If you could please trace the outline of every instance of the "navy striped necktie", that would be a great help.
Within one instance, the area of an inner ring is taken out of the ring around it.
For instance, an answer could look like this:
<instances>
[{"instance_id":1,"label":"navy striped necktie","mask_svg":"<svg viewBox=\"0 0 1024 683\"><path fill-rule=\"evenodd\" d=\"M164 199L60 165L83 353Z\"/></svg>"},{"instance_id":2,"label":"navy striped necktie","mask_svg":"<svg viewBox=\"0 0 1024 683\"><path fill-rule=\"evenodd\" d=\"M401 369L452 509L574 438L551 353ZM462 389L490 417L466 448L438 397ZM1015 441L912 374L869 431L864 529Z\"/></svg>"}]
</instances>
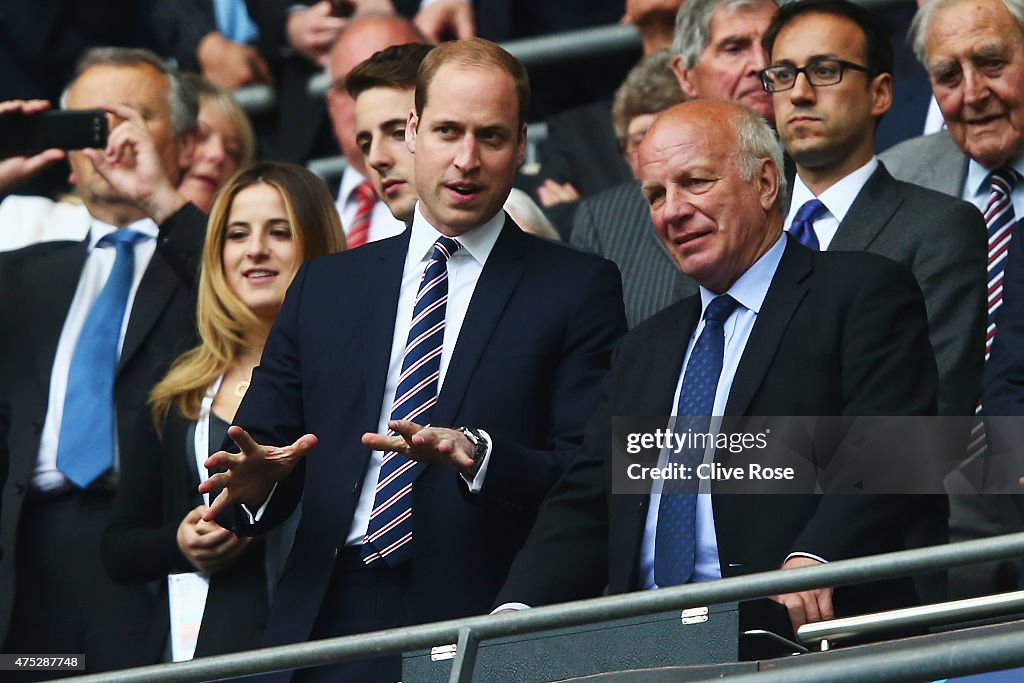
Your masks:
<instances>
[{"instance_id":1,"label":"navy striped necktie","mask_svg":"<svg viewBox=\"0 0 1024 683\"><path fill-rule=\"evenodd\" d=\"M448 259L462 246L455 239L441 236L435 243L432 254L422 277L415 302L399 380L390 416L390 420L409 420L425 425L430 424L432 410L437 398L448 294ZM384 563L392 568L413 556L412 483L425 466L395 452L384 453L367 532L360 552L365 564L372 566Z\"/></svg>"},{"instance_id":2,"label":"navy striped necktie","mask_svg":"<svg viewBox=\"0 0 1024 683\"><path fill-rule=\"evenodd\" d=\"M704 314L704 327L692 350L684 373L673 432L704 433L708 431L724 360L724 323L738 306L738 302L726 293L717 297L710 302ZM695 566L697 485L695 475L690 481L666 480L661 497L656 528L654 568L655 582L660 588L685 583L692 578ZM671 463L686 466L692 477L704 456L704 448L683 448L680 453L669 458Z\"/></svg>"}]
</instances>

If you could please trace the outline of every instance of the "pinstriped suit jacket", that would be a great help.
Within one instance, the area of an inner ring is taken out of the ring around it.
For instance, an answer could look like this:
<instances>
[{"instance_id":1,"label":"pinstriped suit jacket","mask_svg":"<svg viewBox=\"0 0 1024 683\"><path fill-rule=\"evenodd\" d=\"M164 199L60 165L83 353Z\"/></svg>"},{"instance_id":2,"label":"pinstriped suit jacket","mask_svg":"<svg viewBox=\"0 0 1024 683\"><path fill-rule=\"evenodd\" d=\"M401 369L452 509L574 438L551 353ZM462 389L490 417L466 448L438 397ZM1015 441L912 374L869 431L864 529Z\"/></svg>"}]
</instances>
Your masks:
<instances>
[{"instance_id":1,"label":"pinstriped suit jacket","mask_svg":"<svg viewBox=\"0 0 1024 683\"><path fill-rule=\"evenodd\" d=\"M640 190L639 181L631 180L581 201L576 212L571 240L573 246L608 258L618 266L622 274L624 299L627 321L631 328L673 303L696 293L698 289L696 283L684 275L673 262L654 231L647 203Z\"/></svg>"}]
</instances>

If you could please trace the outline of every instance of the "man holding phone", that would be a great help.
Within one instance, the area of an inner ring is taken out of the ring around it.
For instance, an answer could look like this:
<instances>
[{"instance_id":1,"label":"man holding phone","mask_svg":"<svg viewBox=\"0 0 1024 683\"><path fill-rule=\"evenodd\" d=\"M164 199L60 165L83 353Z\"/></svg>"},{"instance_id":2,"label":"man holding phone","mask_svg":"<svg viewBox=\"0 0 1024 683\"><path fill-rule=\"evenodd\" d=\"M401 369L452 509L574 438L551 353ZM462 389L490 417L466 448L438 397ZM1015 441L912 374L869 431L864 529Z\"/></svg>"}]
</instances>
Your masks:
<instances>
[{"instance_id":1,"label":"man holding phone","mask_svg":"<svg viewBox=\"0 0 1024 683\"><path fill-rule=\"evenodd\" d=\"M133 454L119 451L152 386L175 357L193 343L195 274L206 218L176 191L181 169L190 160L198 105L169 66L148 51L103 47L86 52L61 100L66 110L101 109L109 114L110 134L105 148L67 152L75 188L83 203L88 227L85 240L44 242L0 256L0 395L9 395L11 410L9 431L10 469L3 494L0 518L0 652L84 655L87 672L104 671L155 662L160 654L145 647L156 598L145 586L118 586L108 578L99 558L99 540L110 516L119 465ZM17 219L54 220L57 204L43 198L8 197L0 206L0 232L23 228L13 222L10 204L22 203ZM0 183L12 183L65 154L49 149L37 155L6 160L0 166ZM47 108L40 102L2 104L4 109L34 114Z\"/></svg>"}]
</instances>

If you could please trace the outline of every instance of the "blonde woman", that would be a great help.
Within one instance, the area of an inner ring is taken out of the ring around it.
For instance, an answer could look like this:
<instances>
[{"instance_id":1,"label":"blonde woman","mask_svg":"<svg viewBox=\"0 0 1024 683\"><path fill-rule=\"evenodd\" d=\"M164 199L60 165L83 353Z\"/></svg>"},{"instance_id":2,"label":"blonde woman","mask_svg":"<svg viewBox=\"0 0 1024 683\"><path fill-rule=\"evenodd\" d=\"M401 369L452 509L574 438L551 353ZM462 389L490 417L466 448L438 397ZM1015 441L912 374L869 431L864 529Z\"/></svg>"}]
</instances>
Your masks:
<instances>
[{"instance_id":1,"label":"blonde woman","mask_svg":"<svg viewBox=\"0 0 1024 683\"><path fill-rule=\"evenodd\" d=\"M201 344L180 356L150 395L151 415L142 416L127 447L139 450L142 455L124 460L114 520L103 538L103 558L113 579L123 582L164 580L169 588L172 654L175 660L191 658L200 615L219 611L214 602L221 600L245 611L244 628L229 628L205 619L198 655L256 646L267 606L262 550L214 523L200 520L207 503L195 489L207 474L202 464L220 445L241 401L290 282L303 261L346 248L333 198L320 180L299 165L259 161L242 169L226 183L210 214L198 287L197 322ZM153 638L167 639L169 618L166 612L155 618ZM202 593L210 576L214 582L209 599L182 596ZM218 580L227 588L217 590Z\"/></svg>"}]
</instances>

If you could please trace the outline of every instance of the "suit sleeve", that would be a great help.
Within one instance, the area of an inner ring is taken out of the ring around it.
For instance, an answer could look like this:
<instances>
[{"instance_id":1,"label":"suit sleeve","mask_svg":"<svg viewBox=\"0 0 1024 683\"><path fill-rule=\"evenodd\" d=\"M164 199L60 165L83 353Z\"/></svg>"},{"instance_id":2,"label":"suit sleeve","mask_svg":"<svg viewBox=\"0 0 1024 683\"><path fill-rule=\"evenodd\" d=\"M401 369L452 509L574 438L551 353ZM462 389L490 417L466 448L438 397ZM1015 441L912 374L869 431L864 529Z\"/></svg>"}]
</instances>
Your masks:
<instances>
[{"instance_id":1,"label":"suit sleeve","mask_svg":"<svg viewBox=\"0 0 1024 683\"><path fill-rule=\"evenodd\" d=\"M939 415L972 415L980 392L981 375L984 364L984 339L986 315L986 273L987 243L984 219L974 206L964 202L956 202L942 219L948 229L941 240L929 239L922 240L914 260L913 269L925 294L930 335L939 372Z\"/></svg>"},{"instance_id":2,"label":"suit sleeve","mask_svg":"<svg viewBox=\"0 0 1024 683\"><path fill-rule=\"evenodd\" d=\"M233 424L245 429L258 444L278 446L288 445L305 433L299 337L302 297L309 266L308 262L300 268L287 292L284 303L266 342L260 364L253 372L250 387L237 412ZM221 524L242 535L253 535L265 533L287 519L299 502L304 486L305 464L301 461L287 477L278 484L259 522L250 525L246 512L238 505L217 519ZM222 448L235 453L239 449L227 437Z\"/></svg>"},{"instance_id":3,"label":"suit sleeve","mask_svg":"<svg viewBox=\"0 0 1024 683\"><path fill-rule=\"evenodd\" d=\"M175 59L179 69L199 72L197 50L199 43L206 35L217 31L211 0L178 0L174 2L159 2L154 4L154 29L163 54Z\"/></svg>"},{"instance_id":4,"label":"suit sleeve","mask_svg":"<svg viewBox=\"0 0 1024 683\"><path fill-rule=\"evenodd\" d=\"M611 348L626 330L620 278L617 268L608 261L600 261L596 270L584 281L566 326L561 360L556 369L552 387L549 450L531 449L507 440L495 439L484 487L478 497L480 504L500 506L510 512L532 516L554 483L562 474L582 442L585 427L598 405L601 381L609 367Z\"/></svg>"},{"instance_id":5,"label":"suit sleeve","mask_svg":"<svg viewBox=\"0 0 1024 683\"><path fill-rule=\"evenodd\" d=\"M159 226L159 234L156 247L186 284L193 289L197 283L200 257L205 237L208 216L191 203L187 203Z\"/></svg>"},{"instance_id":6,"label":"suit sleeve","mask_svg":"<svg viewBox=\"0 0 1024 683\"><path fill-rule=\"evenodd\" d=\"M133 438L123 451L132 455L122 459L118 489L115 499L113 520L103 535L102 544L102 558L108 573L115 581L126 583L160 579L168 573L195 570L182 554L177 544L176 534L181 519L163 519L162 511L166 508L167 487L183 482L166 481L161 463L164 458L184 458L185 454L173 448L167 448L156 433L148 410L141 410L132 432ZM166 438L167 420L163 431Z\"/></svg>"},{"instance_id":7,"label":"suit sleeve","mask_svg":"<svg viewBox=\"0 0 1024 683\"><path fill-rule=\"evenodd\" d=\"M923 416L936 414L937 371L930 345L922 294L910 270L885 260L872 272L865 272L848 311L839 350L842 373L843 416ZM872 494L825 494L820 500L817 509L790 550L808 553L830 560L866 555L902 547L904 523L914 512L921 496ZM906 426L907 422L855 419L840 448L846 466L854 467L866 477L880 477L883 482L915 481L925 490L941 490L941 469L935 466L932 444L925 433L920 441L902 438L900 443L912 443L910 448L894 456L892 442L880 425ZM920 482L927 478L930 486Z\"/></svg>"}]
</instances>

